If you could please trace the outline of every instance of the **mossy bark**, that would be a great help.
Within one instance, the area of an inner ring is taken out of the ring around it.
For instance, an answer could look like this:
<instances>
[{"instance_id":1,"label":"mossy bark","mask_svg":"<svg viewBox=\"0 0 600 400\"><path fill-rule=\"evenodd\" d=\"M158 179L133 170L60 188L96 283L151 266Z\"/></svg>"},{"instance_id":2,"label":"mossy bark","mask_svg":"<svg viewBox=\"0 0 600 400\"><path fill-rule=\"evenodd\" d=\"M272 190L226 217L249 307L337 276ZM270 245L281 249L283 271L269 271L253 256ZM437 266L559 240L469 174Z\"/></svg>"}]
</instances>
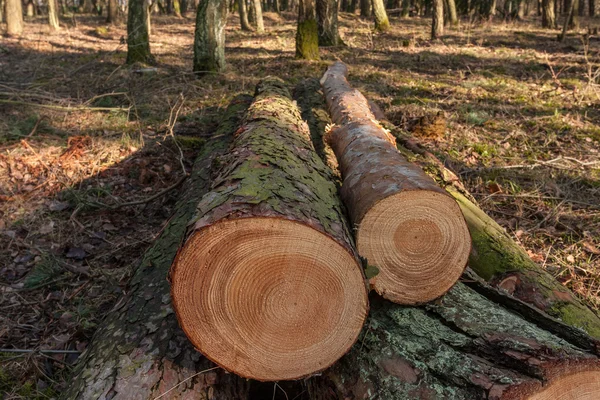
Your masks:
<instances>
[{"instance_id":1,"label":"mossy bark","mask_svg":"<svg viewBox=\"0 0 600 400\"><path fill-rule=\"evenodd\" d=\"M127 296L118 302L94 336L88 348L77 364L69 389L62 396L66 399L87 399L110 398L115 400L152 399L162 395L173 387L178 386L160 399L241 399L247 397L248 383L230 374L215 370L187 379L202 371L215 366L201 355L191 345L179 327L171 306L170 287L166 279L169 269L186 230L188 222L194 214L198 201L210 188L209 172L211 165L219 154L226 150L239 123L252 98L248 96L240 96L231 103L218 129L196 159L191 177L186 183L183 195L176 205L176 212L152 247L146 252L130 283Z\"/></svg>"},{"instance_id":2,"label":"mossy bark","mask_svg":"<svg viewBox=\"0 0 600 400\"><path fill-rule=\"evenodd\" d=\"M148 9L144 0L130 0L128 7L127 38L127 55L126 64L132 64L137 62L146 63L152 63L153 59L150 51L149 36Z\"/></svg>"},{"instance_id":3,"label":"mossy bark","mask_svg":"<svg viewBox=\"0 0 600 400\"><path fill-rule=\"evenodd\" d=\"M194 50L193 71L198 76L202 76L208 73L215 72L222 72L225 68L225 26L227 21L228 5L227 0L200 0L197 11L194 44Z\"/></svg>"},{"instance_id":4,"label":"mossy bark","mask_svg":"<svg viewBox=\"0 0 600 400\"><path fill-rule=\"evenodd\" d=\"M314 60L320 59L319 54L318 25L316 20L315 7L315 0L299 0L299 7L296 40L296 57L301 59Z\"/></svg>"},{"instance_id":5,"label":"mossy bark","mask_svg":"<svg viewBox=\"0 0 600 400\"><path fill-rule=\"evenodd\" d=\"M384 117L381 110L374 110L375 116L396 136L398 149L409 157L418 159L423 164L424 170L431 174L457 201L463 213L472 237L472 249L468 264L473 270L493 287L501 289L515 298L538 309L570 326L584 331L595 339L600 339L600 318L569 290L533 261L527 254L495 221L479 208L473 198L460 182L456 175L445 167L436 157L421 146L413 139L404 135L389 122L382 121Z\"/></svg>"},{"instance_id":6,"label":"mossy bark","mask_svg":"<svg viewBox=\"0 0 600 400\"><path fill-rule=\"evenodd\" d=\"M316 0L316 10L318 26L318 46L336 46L344 43L339 36L338 25L338 0Z\"/></svg>"},{"instance_id":7,"label":"mossy bark","mask_svg":"<svg viewBox=\"0 0 600 400\"><path fill-rule=\"evenodd\" d=\"M372 4L374 17L375 21L375 30L381 32L385 32L390 29L390 25L389 21L383 0L372 0Z\"/></svg>"}]
</instances>

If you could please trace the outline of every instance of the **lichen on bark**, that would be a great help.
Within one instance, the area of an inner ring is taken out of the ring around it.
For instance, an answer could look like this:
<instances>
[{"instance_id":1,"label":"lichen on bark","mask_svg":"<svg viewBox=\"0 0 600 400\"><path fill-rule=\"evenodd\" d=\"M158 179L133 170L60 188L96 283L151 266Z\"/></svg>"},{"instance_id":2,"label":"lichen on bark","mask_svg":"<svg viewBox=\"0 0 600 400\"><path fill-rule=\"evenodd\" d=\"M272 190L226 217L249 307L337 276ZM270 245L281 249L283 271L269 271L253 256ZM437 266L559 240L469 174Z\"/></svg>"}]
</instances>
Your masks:
<instances>
[{"instance_id":1,"label":"lichen on bark","mask_svg":"<svg viewBox=\"0 0 600 400\"><path fill-rule=\"evenodd\" d=\"M226 65L225 58L225 26L227 21L228 5L227 0L200 0L197 11L194 41L194 50L193 71L198 76L202 76L208 73L215 72L220 72L224 70Z\"/></svg>"}]
</instances>

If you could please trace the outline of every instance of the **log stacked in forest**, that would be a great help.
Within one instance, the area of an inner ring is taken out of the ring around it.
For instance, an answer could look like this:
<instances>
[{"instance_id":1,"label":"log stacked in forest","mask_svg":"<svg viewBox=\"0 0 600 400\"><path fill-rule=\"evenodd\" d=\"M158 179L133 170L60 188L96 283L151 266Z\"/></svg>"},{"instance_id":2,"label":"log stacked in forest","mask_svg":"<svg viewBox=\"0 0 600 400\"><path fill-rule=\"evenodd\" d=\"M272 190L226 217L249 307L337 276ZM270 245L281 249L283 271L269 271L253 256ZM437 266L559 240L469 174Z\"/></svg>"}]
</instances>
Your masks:
<instances>
[{"instance_id":1,"label":"log stacked in forest","mask_svg":"<svg viewBox=\"0 0 600 400\"><path fill-rule=\"evenodd\" d=\"M327 139L338 159L343 182L341 190L341 196L349 211L351 220L356 230L356 241L359 254L366 259L369 265L377 268L380 272L370 280L371 286L385 298L401 304L418 304L430 301L442 295L455 283L465 268L471 245L469 232L459 207L454 200L417 166L409 162L396 150L395 140L375 119L364 96L358 91L351 88L346 78L347 68L343 63L337 62L327 70L321 81L325 97L335 126L329 131Z\"/></svg>"}]
</instances>

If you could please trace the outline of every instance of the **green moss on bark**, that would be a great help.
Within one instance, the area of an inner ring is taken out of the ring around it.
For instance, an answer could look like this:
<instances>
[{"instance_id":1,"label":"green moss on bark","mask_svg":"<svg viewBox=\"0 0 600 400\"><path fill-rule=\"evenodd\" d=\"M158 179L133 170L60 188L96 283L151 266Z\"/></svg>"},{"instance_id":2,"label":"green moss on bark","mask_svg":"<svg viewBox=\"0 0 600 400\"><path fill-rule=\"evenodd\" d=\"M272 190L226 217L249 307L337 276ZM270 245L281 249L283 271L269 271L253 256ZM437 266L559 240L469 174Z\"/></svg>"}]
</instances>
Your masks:
<instances>
[{"instance_id":1,"label":"green moss on bark","mask_svg":"<svg viewBox=\"0 0 600 400\"><path fill-rule=\"evenodd\" d=\"M298 22L296 41L296 57L301 59L314 60L320 60L318 46L319 46L317 21L314 19L309 19L304 21Z\"/></svg>"}]
</instances>

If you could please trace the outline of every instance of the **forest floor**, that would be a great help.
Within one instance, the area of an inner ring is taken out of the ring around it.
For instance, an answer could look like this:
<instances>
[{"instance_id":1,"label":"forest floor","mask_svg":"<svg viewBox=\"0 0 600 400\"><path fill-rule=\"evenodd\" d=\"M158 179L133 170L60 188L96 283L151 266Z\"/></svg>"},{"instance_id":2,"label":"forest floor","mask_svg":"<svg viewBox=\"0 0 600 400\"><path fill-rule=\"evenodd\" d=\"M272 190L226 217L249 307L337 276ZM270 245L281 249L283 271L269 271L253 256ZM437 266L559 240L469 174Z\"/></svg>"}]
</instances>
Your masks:
<instances>
[{"instance_id":1,"label":"forest floor","mask_svg":"<svg viewBox=\"0 0 600 400\"><path fill-rule=\"evenodd\" d=\"M320 63L294 60L295 16L266 13L267 34L239 32L237 16L230 16L227 35L227 72L196 80L191 72L194 18L153 17L151 48L159 64L153 69L125 66L125 24L107 28L102 17L76 17L64 21L62 30L51 33L42 17L30 20L21 39L3 38L0 44L0 300L0 349L35 350L29 354L0 351L0 393L5 399L54 397L65 385L78 351L83 351L104 315L126 290L128 279L137 261L171 216L178 188L170 190L190 168L194 153L202 144L201 136L215 128L219 113L236 93L251 92L262 76L277 75L293 85L308 77L320 77L332 60L344 60L350 67L350 82L381 106L389 120L418 137L456 172L481 204L527 251L531 257L588 302L593 309L600 309L600 40L571 34L562 44L555 41L557 32L538 29L539 22L463 24L440 41L428 41L430 20L392 18L392 32L374 35L371 24L353 15L341 13L341 34L348 46L322 49ZM418 129L420 117L438 115L448 127L434 132ZM72 350L71 354L40 354L37 349ZM142 204L128 206L122 203L140 200Z\"/></svg>"}]
</instances>

